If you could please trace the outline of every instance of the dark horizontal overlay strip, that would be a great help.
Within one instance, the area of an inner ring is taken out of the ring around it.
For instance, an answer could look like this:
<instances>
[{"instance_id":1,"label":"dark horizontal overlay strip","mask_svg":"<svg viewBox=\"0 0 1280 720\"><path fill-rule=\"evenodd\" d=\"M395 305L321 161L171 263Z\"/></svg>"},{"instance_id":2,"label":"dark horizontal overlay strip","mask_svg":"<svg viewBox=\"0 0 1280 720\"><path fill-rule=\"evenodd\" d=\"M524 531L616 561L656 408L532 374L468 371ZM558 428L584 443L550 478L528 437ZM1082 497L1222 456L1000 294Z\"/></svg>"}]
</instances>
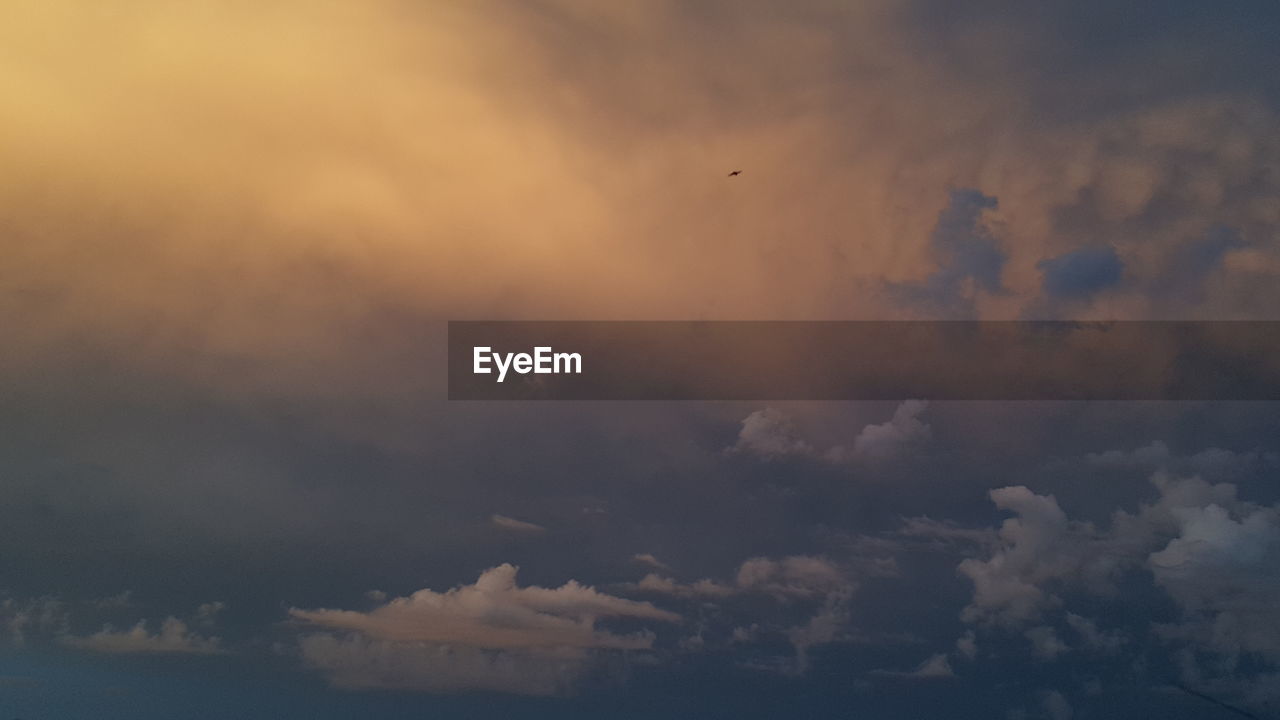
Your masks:
<instances>
[{"instance_id":1,"label":"dark horizontal overlay strip","mask_svg":"<svg viewBox=\"0 0 1280 720\"><path fill-rule=\"evenodd\" d=\"M455 400L895 400L911 398L942 400L1280 400L1280 322L942 322L920 321L759 322L673 321L457 321L449 323L449 398Z\"/></svg>"}]
</instances>

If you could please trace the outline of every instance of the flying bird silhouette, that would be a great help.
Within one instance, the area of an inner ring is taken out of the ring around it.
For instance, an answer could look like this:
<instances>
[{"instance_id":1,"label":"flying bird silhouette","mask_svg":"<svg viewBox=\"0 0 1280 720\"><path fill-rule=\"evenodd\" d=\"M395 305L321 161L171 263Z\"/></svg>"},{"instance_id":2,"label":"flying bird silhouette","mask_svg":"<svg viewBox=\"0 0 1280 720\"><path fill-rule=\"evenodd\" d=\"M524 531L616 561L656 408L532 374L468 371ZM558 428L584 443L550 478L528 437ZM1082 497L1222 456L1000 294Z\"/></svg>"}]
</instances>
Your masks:
<instances>
[{"instance_id":1,"label":"flying bird silhouette","mask_svg":"<svg viewBox=\"0 0 1280 720\"><path fill-rule=\"evenodd\" d=\"M734 170L729 173L728 176L731 177L735 176L740 175L742 171L738 170Z\"/></svg>"}]
</instances>

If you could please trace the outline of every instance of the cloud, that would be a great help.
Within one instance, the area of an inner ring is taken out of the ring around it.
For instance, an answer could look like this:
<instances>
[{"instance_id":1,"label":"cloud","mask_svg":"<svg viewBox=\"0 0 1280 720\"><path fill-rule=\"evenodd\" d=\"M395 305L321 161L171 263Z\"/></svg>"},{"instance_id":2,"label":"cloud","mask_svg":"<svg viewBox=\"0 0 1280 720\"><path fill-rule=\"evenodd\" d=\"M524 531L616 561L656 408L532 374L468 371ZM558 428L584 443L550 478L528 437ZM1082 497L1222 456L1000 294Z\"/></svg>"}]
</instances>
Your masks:
<instances>
[{"instance_id":1,"label":"cloud","mask_svg":"<svg viewBox=\"0 0 1280 720\"><path fill-rule=\"evenodd\" d=\"M116 609L132 607L133 603L132 595L131 591L124 591L116 595L101 598L95 602L97 607L107 609Z\"/></svg>"},{"instance_id":2,"label":"cloud","mask_svg":"<svg viewBox=\"0 0 1280 720\"><path fill-rule=\"evenodd\" d=\"M1124 266L1113 247L1086 247L1037 262L1036 267L1041 271L1043 292L1052 300L1086 300L1098 293L1119 284L1122 278Z\"/></svg>"},{"instance_id":3,"label":"cloud","mask_svg":"<svg viewBox=\"0 0 1280 720\"><path fill-rule=\"evenodd\" d=\"M773 408L764 409L753 412L744 419L735 445L728 450L732 453L748 454L767 459L791 456L808 456L814 453L813 447L807 442L799 438L792 422L785 414Z\"/></svg>"},{"instance_id":4,"label":"cloud","mask_svg":"<svg viewBox=\"0 0 1280 720\"><path fill-rule=\"evenodd\" d=\"M767 595L781 602L797 599L810 599L826 597L830 593L851 588L852 582L849 573L825 558L810 556L789 556L778 559L759 557L748 559L739 566L732 584L723 584L706 578L686 584L655 574L649 574L638 583L627 587L632 589L685 597L726 597L737 594L754 594Z\"/></svg>"},{"instance_id":5,"label":"cloud","mask_svg":"<svg viewBox=\"0 0 1280 720\"><path fill-rule=\"evenodd\" d=\"M848 631L851 617L849 604L857 585L850 572L825 558L812 556L787 556L777 559L759 557L748 559L739 566L732 583L721 583L707 578L685 584L656 574L649 574L638 583L626 586L631 591L655 593L705 603L755 596L769 597L781 607L807 609L810 614L801 622L789 621L769 624L756 620L748 628L735 622L725 631L725 645L738 645L758 641L764 636L781 635L792 646L794 653L791 658L778 658L760 668L791 675L805 674L809 667L809 650L815 646L849 639ZM699 632L697 648L706 647L705 633Z\"/></svg>"},{"instance_id":6,"label":"cloud","mask_svg":"<svg viewBox=\"0 0 1280 720\"><path fill-rule=\"evenodd\" d=\"M648 553L638 553L632 556L632 561L638 564L658 570L669 571L671 568L666 564L662 562L652 554Z\"/></svg>"},{"instance_id":7,"label":"cloud","mask_svg":"<svg viewBox=\"0 0 1280 720\"><path fill-rule=\"evenodd\" d=\"M1177 455L1162 441L1154 441L1147 445L1130 450L1111 450L1099 453L1090 453L1085 457L1089 464L1101 467L1116 467L1149 470L1157 469L1176 474L1217 478L1228 478L1266 470L1280 465L1280 458L1275 453L1256 450L1245 452L1213 447L1187 455Z\"/></svg>"},{"instance_id":8,"label":"cloud","mask_svg":"<svg viewBox=\"0 0 1280 720\"><path fill-rule=\"evenodd\" d=\"M972 549L980 549L994 546L998 539L998 534L994 529L965 527L953 521L938 521L926 516L905 518L902 525L894 534L902 538L923 540L936 548L953 548L960 547Z\"/></svg>"},{"instance_id":9,"label":"cloud","mask_svg":"<svg viewBox=\"0 0 1280 720\"><path fill-rule=\"evenodd\" d=\"M415 687L429 692L481 687L518 693L551 694L563 689L541 673L534 687L509 681L518 668L544 660L561 667L555 677L585 672L596 651L647 650L653 645L653 634L645 632L618 634L596 627L600 618L617 618L664 623L680 622L680 616L648 603L618 598L572 581L556 589L516 585L517 567L505 564L483 572L474 584L459 586L442 593L426 589L390 601L370 611L290 609L290 616L299 623L348 635L344 640L331 632L312 635L301 643L304 660L340 685L367 687ZM456 656L465 677L432 676L429 668ZM406 660L407 668L395 668L383 661L390 657Z\"/></svg>"},{"instance_id":10,"label":"cloud","mask_svg":"<svg viewBox=\"0 0 1280 720\"><path fill-rule=\"evenodd\" d=\"M216 601L202 604L197 607L195 615L195 622L207 626L214 624L219 614L226 608L226 603L219 601Z\"/></svg>"},{"instance_id":11,"label":"cloud","mask_svg":"<svg viewBox=\"0 0 1280 720\"><path fill-rule=\"evenodd\" d=\"M381 639L465 645L487 649L507 649L521 647L559 647L643 649L650 647L653 637L643 634L619 635L596 629L595 620L600 617L623 617L664 622L679 622L680 615L654 607L650 602L639 602L611 596L573 581L555 589L516 586L517 567L505 563L482 573L474 584L460 586L443 593L425 589L391 601L368 613L354 611L290 609L290 616L306 624L359 632Z\"/></svg>"},{"instance_id":12,"label":"cloud","mask_svg":"<svg viewBox=\"0 0 1280 720\"><path fill-rule=\"evenodd\" d=\"M866 425L855 439L852 448L837 446L828 451L826 458L833 462L880 461L892 458L902 453L916 448L932 438L932 428L918 418L928 408L928 402L921 400L908 400L901 403L895 410L891 419L885 423Z\"/></svg>"},{"instance_id":13,"label":"cloud","mask_svg":"<svg viewBox=\"0 0 1280 720\"><path fill-rule=\"evenodd\" d=\"M701 597L706 598L726 597L739 592L737 588L724 585L708 579L702 579L686 584L680 583L671 578L662 576L651 572L630 588L638 591L664 594L678 597L691 598Z\"/></svg>"},{"instance_id":14,"label":"cloud","mask_svg":"<svg viewBox=\"0 0 1280 720\"><path fill-rule=\"evenodd\" d=\"M1127 642L1127 638L1119 632L1100 631L1095 621L1071 612L1067 612L1064 617L1067 623L1079 636L1087 648L1106 653L1115 653Z\"/></svg>"},{"instance_id":15,"label":"cloud","mask_svg":"<svg viewBox=\"0 0 1280 720\"><path fill-rule=\"evenodd\" d=\"M1245 509L1254 507L1236 500L1236 487L1230 483L1210 484L1196 477L1176 478L1157 472L1151 480L1159 494L1155 502L1141 505L1137 514L1117 510L1109 527L1099 529L1091 523L1068 519L1053 495L1037 495L1022 485L990 490L990 497L997 507L1015 513L1016 517L1005 520L998 530L999 542L985 559L973 557L961 560L957 572L973 581L974 597L961 616L968 622L987 621L1015 627L1039 618L1043 611L1062 605L1056 589L1070 587L1094 593L1112 593L1117 576L1163 560L1179 565L1171 559L1186 545L1176 542L1185 520L1208 513L1221 520L1221 506ZM1265 513L1257 524L1266 526ZM1168 554L1160 554L1167 543Z\"/></svg>"},{"instance_id":16,"label":"cloud","mask_svg":"<svg viewBox=\"0 0 1280 720\"><path fill-rule=\"evenodd\" d=\"M872 672L876 675L908 679L932 680L954 678L955 674L946 653L938 653L926 659L912 671L898 671L878 670Z\"/></svg>"},{"instance_id":17,"label":"cloud","mask_svg":"<svg viewBox=\"0 0 1280 720\"><path fill-rule=\"evenodd\" d=\"M744 591L767 594L779 599L823 595L849 587L850 581L847 573L824 558L808 556L789 556L777 560L761 557L749 559L740 566L736 576L736 586Z\"/></svg>"},{"instance_id":18,"label":"cloud","mask_svg":"<svg viewBox=\"0 0 1280 720\"><path fill-rule=\"evenodd\" d=\"M497 514L492 514L489 521L496 527L507 530L524 533L542 533L546 531L546 527L532 523Z\"/></svg>"},{"instance_id":19,"label":"cloud","mask_svg":"<svg viewBox=\"0 0 1280 720\"><path fill-rule=\"evenodd\" d=\"M61 641L69 646L94 652L110 654L169 654L214 655L226 652L221 646L221 640L216 637L206 637L189 630L185 622L171 616L161 622L159 629L155 634L148 631L146 621L140 621L130 630L116 630L108 625L98 632L87 636L64 636Z\"/></svg>"},{"instance_id":20,"label":"cloud","mask_svg":"<svg viewBox=\"0 0 1280 720\"><path fill-rule=\"evenodd\" d=\"M1032 644L1033 654L1040 659L1052 661L1062 654L1068 651L1069 647L1059 638L1054 628L1049 626L1038 626L1028 630L1023 634Z\"/></svg>"},{"instance_id":21,"label":"cloud","mask_svg":"<svg viewBox=\"0 0 1280 720\"><path fill-rule=\"evenodd\" d=\"M1232 657L1245 653L1261 655L1280 665L1280 606L1275 601L1280 582L1280 509L1257 507L1242 503L1230 508L1213 503L1199 507L1183 507L1172 510L1177 526L1176 536L1147 559L1156 582L1184 609L1185 617L1180 625L1163 629L1166 634L1192 640L1217 653Z\"/></svg>"},{"instance_id":22,"label":"cloud","mask_svg":"<svg viewBox=\"0 0 1280 720\"><path fill-rule=\"evenodd\" d=\"M851 446L836 445L821 453L813 444L801 437L790 417L774 408L767 408L753 412L744 419L735 445L727 449L726 453L750 455L768 460L786 457L815 459L837 464L888 461L906 452L918 449L932 438L932 428L919 418L928 407L928 402L921 400L907 400L898 405L890 419L883 423L866 425L859 432Z\"/></svg>"},{"instance_id":23,"label":"cloud","mask_svg":"<svg viewBox=\"0 0 1280 720\"><path fill-rule=\"evenodd\" d=\"M1229 270L1242 286L1210 289L1207 300L1215 310L1267 312L1274 250L1255 242L1256 268L1220 262L1236 243L1216 237L1214 228L1229 228L1241 238L1270 237L1277 181L1256 163L1275 154L1277 118L1268 103L1247 92L1190 84L1134 99L1131 87L1171 61L1158 42L1134 49L1106 83L1084 53L1061 53L1060 8L1039 17L971 9L955 23L914 23L918 13L816 3L774 11L713 2L702 19L666 3L634 11L605 11L572 2L441 7L378 1L319 10L292 0L267 15L242 5L211 12L180 8L83 16L70 0L7 5L0 27L11 28L0 40L9 58L0 80L15 99L0 132L13 140L2 159L16 179L0 188L0 204L13 222L3 241L11 271L6 377L69 369L59 349L79 340L133 371L169 371L215 391L313 393L390 398L420 358L410 352L372 353L365 330L390 307L407 309L387 334L436 318L523 312L527 316L872 317L895 309L880 296L886 284L908 288L940 315L1013 316L1041 290L1035 263L1092 242L1116 247L1135 279L1182 276L1160 268L1175 243L1209 237L1187 251L1190 266ZM1158 312L1144 288L1114 308L1129 316ZM726 183L721 168L748 155L750 183ZM311 13L306 29L280 32L302 10ZM1174 60L1188 64L1211 50L1202 45ZM1124 10L1108 10L1105 23L1124 25ZM337 281L352 291L319 294ZM977 43L974 26L993 31Z\"/></svg>"},{"instance_id":24,"label":"cloud","mask_svg":"<svg viewBox=\"0 0 1280 720\"><path fill-rule=\"evenodd\" d=\"M853 588L843 587L826 594L822 605L806 623L790 627L785 634L793 647L795 654L791 665L784 670L791 674L800 675L806 673L810 667L809 652L813 647L843 640L850 622L851 612L848 605Z\"/></svg>"},{"instance_id":25,"label":"cloud","mask_svg":"<svg viewBox=\"0 0 1280 720\"><path fill-rule=\"evenodd\" d=\"M935 316L963 319L974 315L978 292L999 293L1003 291L1002 272L1008 257L984 220L985 213L998 207L997 199L972 188L951 189L948 205L939 214L930 239L938 268L920 284L904 284L890 285L891 292L909 304L921 306Z\"/></svg>"},{"instance_id":26,"label":"cloud","mask_svg":"<svg viewBox=\"0 0 1280 720\"><path fill-rule=\"evenodd\" d=\"M988 559L966 558L958 565L958 572L972 580L974 587L973 601L963 612L963 618L970 622L985 619L1011 624L1018 624L1038 617L1042 609L1057 602L1057 598L1043 587L1047 582L1080 572L1092 532L1088 526L1069 521L1053 496L1038 496L1022 485L991 490L989 495L997 507L1014 512L1018 517L1005 520L998 532L1000 545Z\"/></svg>"},{"instance_id":27,"label":"cloud","mask_svg":"<svg viewBox=\"0 0 1280 720\"><path fill-rule=\"evenodd\" d=\"M1016 513L999 528L999 544L984 558L961 559L957 570L973 582L973 599L961 616L965 621L1023 628L1064 606L1068 595L1114 595L1117 580L1148 580L1180 611L1177 619L1153 625L1153 637L1189 649L1182 675L1189 681L1202 682L1212 675L1239 699L1275 692L1273 673L1280 664L1280 608L1274 601L1280 583L1280 507L1259 505L1239 499L1232 483L1209 483L1197 477L1178 478L1160 471L1150 478L1158 497L1140 505L1136 513L1115 511L1108 526L1100 528L1068 518L1053 496L1038 495L1021 486L990 491L996 506ZM1066 610L1060 619L1080 640L1080 648L1115 655L1131 642L1124 632L1099 630L1095 621ZM1051 661L1069 649L1053 624L1042 623L1023 631L1037 657ZM1147 450L1139 455L1164 460L1168 453ZM1251 670L1236 673L1245 657L1253 663ZM1099 461L1127 461L1127 457L1107 456ZM1230 682L1221 674L1226 667Z\"/></svg>"},{"instance_id":28,"label":"cloud","mask_svg":"<svg viewBox=\"0 0 1280 720\"><path fill-rule=\"evenodd\" d=\"M13 598L6 598L0 601L0 630L9 643L20 648L26 645L30 634L57 635L65 633L69 625L67 603L55 597L48 596L21 602Z\"/></svg>"}]
</instances>

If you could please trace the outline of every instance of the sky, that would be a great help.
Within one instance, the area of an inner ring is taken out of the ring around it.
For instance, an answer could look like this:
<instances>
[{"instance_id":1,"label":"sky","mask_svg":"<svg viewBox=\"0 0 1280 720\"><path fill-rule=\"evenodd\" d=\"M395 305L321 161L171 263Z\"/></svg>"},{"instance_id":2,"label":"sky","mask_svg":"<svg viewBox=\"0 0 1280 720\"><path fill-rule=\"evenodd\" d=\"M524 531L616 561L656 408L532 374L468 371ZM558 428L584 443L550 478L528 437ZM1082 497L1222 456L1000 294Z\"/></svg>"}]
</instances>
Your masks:
<instances>
[{"instance_id":1,"label":"sky","mask_svg":"<svg viewBox=\"0 0 1280 720\"><path fill-rule=\"evenodd\" d=\"M1280 714L1280 407L1258 402L518 403L447 401L445 322L465 319L714 320L1280 320L1280 9L1272 2L833 0L326 2L8 0L0 9L0 715L17 718L694 717L1204 718Z\"/></svg>"}]
</instances>

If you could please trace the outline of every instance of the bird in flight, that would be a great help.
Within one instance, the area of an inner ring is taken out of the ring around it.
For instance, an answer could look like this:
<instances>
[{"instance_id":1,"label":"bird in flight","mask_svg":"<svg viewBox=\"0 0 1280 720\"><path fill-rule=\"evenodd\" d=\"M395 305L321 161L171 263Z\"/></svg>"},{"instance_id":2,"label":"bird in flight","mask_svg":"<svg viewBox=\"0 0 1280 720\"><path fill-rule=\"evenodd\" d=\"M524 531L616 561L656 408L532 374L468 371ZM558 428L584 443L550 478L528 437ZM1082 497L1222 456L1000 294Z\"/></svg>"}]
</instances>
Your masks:
<instances>
[{"instance_id":1,"label":"bird in flight","mask_svg":"<svg viewBox=\"0 0 1280 720\"><path fill-rule=\"evenodd\" d=\"M728 176L731 177L735 176L740 175L742 171L738 170L734 170L729 173Z\"/></svg>"}]
</instances>

